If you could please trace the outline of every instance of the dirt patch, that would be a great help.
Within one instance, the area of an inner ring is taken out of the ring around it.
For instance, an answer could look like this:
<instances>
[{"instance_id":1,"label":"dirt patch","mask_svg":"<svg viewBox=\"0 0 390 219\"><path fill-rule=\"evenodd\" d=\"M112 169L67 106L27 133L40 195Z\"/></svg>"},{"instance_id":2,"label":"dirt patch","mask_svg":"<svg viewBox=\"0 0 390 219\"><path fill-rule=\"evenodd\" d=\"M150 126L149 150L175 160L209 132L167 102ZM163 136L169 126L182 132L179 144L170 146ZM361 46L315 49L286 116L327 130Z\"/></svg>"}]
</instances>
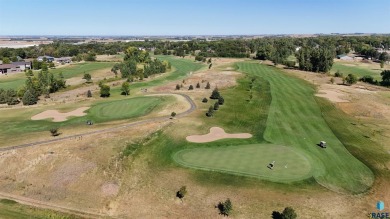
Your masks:
<instances>
[{"instance_id":1,"label":"dirt patch","mask_svg":"<svg viewBox=\"0 0 390 219\"><path fill-rule=\"evenodd\" d=\"M343 94L335 90L319 90L319 93L316 94L316 96L322 97L326 98L332 102L351 102L345 99L345 94Z\"/></svg>"},{"instance_id":2,"label":"dirt patch","mask_svg":"<svg viewBox=\"0 0 390 219\"><path fill-rule=\"evenodd\" d=\"M48 110L31 117L32 120L41 120L46 119L53 118L52 122L62 122L67 120L68 118L69 117L74 116L79 117L84 116L87 114L83 112L87 110L91 107L82 107L67 113L62 113L56 110Z\"/></svg>"},{"instance_id":3,"label":"dirt patch","mask_svg":"<svg viewBox=\"0 0 390 219\"><path fill-rule=\"evenodd\" d=\"M118 194L119 190L119 185L115 183L106 183L104 184L103 184L101 188L101 192L103 193L103 196L114 196Z\"/></svg>"},{"instance_id":4,"label":"dirt patch","mask_svg":"<svg viewBox=\"0 0 390 219\"><path fill-rule=\"evenodd\" d=\"M224 129L217 127L212 127L209 133L204 135L195 135L187 136L186 139L187 141L192 142L199 143L203 143L210 142L222 139L231 138L251 138L252 136L251 134L247 133L243 133L229 134L224 131Z\"/></svg>"}]
</instances>

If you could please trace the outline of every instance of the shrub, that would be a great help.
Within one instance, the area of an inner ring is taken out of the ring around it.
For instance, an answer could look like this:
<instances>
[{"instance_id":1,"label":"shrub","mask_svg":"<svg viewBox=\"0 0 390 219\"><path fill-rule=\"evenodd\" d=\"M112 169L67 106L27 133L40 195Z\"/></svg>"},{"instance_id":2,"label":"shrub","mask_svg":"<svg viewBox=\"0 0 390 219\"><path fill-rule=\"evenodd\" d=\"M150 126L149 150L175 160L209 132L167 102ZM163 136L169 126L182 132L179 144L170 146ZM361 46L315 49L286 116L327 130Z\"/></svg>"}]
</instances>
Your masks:
<instances>
[{"instance_id":1,"label":"shrub","mask_svg":"<svg viewBox=\"0 0 390 219\"><path fill-rule=\"evenodd\" d=\"M177 190L176 197L177 197L181 199L184 198L187 193L186 186L182 186L178 192Z\"/></svg>"},{"instance_id":2,"label":"shrub","mask_svg":"<svg viewBox=\"0 0 390 219\"><path fill-rule=\"evenodd\" d=\"M177 84L175 90L180 90L180 86L181 85Z\"/></svg>"},{"instance_id":3,"label":"shrub","mask_svg":"<svg viewBox=\"0 0 390 219\"><path fill-rule=\"evenodd\" d=\"M215 102L214 106L214 110L218 110L219 108L219 102Z\"/></svg>"},{"instance_id":4,"label":"shrub","mask_svg":"<svg viewBox=\"0 0 390 219\"><path fill-rule=\"evenodd\" d=\"M232 203L231 203L230 199L228 199L224 202L220 202L217 207L222 215L229 216L229 215L233 209Z\"/></svg>"},{"instance_id":5,"label":"shrub","mask_svg":"<svg viewBox=\"0 0 390 219\"><path fill-rule=\"evenodd\" d=\"M193 85L190 85L188 90L193 90L193 88L194 90Z\"/></svg>"},{"instance_id":6,"label":"shrub","mask_svg":"<svg viewBox=\"0 0 390 219\"><path fill-rule=\"evenodd\" d=\"M211 87L209 82L207 82L205 89L210 89L210 87Z\"/></svg>"},{"instance_id":7,"label":"shrub","mask_svg":"<svg viewBox=\"0 0 390 219\"><path fill-rule=\"evenodd\" d=\"M215 88L212 93L210 97L210 99L218 99L220 96L220 94L217 88Z\"/></svg>"},{"instance_id":8,"label":"shrub","mask_svg":"<svg viewBox=\"0 0 390 219\"><path fill-rule=\"evenodd\" d=\"M206 114L207 117L212 117L214 112L214 107L212 106L210 106L208 112Z\"/></svg>"},{"instance_id":9,"label":"shrub","mask_svg":"<svg viewBox=\"0 0 390 219\"><path fill-rule=\"evenodd\" d=\"M175 111L174 113L173 111L171 114L171 117L175 117L176 115Z\"/></svg>"},{"instance_id":10,"label":"shrub","mask_svg":"<svg viewBox=\"0 0 390 219\"><path fill-rule=\"evenodd\" d=\"M52 128L49 130L52 136L54 137L59 135L61 133L57 132L60 130L57 128Z\"/></svg>"},{"instance_id":11,"label":"shrub","mask_svg":"<svg viewBox=\"0 0 390 219\"><path fill-rule=\"evenodd\" d=\"M91 90L88 90L87 93L87 97L90 98L92 97L92 93Z\"/></svg>"},{"instance_id":12,"label":"shrub","mask_svg":"<svg viewBox=\"0 0 390 219\"><path fill-rule=\"evenodd\" d=\"M223 105L224 103L224 99L221 95L218 99L218 101L219 105Z\"/></svg>"},{"instance_id":13,"label":"shrub","mask_svg":"<svg viewBox=\"0 0 390 219\"><path fill-rule=\"evenodd\" d=\"M100 96L103 97L109 97L110 95L110 87L107 85L102 84L100 87Z\"/></svg>"},{"instance_id":14,"label":"shrub","mask_svg":"<svg viewBox=\"0 0 390 219\"><path fill-rule=\"evenodd\" d=\"M339 72L339 71L338 69L334 76L337 77L343 77L343 73Z\"/></svg>"},{"instance_id":15,"label":"shrub","mask_svg":"<svg viewBox=\"0 0 390 219\"><path fill-rule=\"evenodd\" d=\"M205 103L209 102L208 101L208 99L207 98L203 98L202 102Z\"/></svg>"},{"instance_id":16,"label":"shrub","mask_svg":"<svg viewBox=\"0 0 390 219\"><path fill-rule=\"evenodd\" d=\"M361 81L366 83L375 84L374 78L372 76L368 75L365 75L367 76L362 76L364 77L360 78L360 82Z\"/></svg>"},{"instance_id":17,"label":"shrub","mask_svg":"<svg viewBox=\"0 0 390 219\"><path fill-rule=\"evenodd\" d=\"M200 88L200 83L198 82L196 86L196 88Z\"/></svg>"},{"instance_id":18,"label":"shrub","mask_svg":"<svg viewBox=\"0 0 390 219\"><path fill-rule=\"evenodd\" d=\"M295 61L285 61L285 63L284 63L287 67L291 68L295 67L296 63Z\"/></svg>"},{"instance_id":19,"label":"shrub","mask_svg":"<svg viewBox=\"0 0 390 219\"><path fill-rule=\"evenodd\" d=\"M356 76L352 74L348 74L348 75L345 79L346 83L349 85L351 85L357 83L357 78Z\"/></svg>"}]
</instances>

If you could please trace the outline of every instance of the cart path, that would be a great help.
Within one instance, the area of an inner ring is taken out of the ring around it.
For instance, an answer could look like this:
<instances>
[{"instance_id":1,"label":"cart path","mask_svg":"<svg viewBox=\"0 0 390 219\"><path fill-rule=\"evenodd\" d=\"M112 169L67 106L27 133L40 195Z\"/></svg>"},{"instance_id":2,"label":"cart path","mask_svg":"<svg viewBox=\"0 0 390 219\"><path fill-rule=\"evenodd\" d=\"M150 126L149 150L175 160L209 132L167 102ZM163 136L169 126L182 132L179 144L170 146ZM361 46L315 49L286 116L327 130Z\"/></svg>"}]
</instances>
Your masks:
<instances>
[{"instance_id":1,"label":"cart path","mask_svg":"<svg viewBox=\"0 0 390 219\"><path fill-rule=\"evenodd\" d=\"M155 122L169 121L171 117L169 116L162 116L164 117L153 118L125 124L122 124L114 127L97 130L69 136L57 138L50 139L50 140L39 141L10 146L0 148L0 152L18 149L24 148L41 145L45 144L52 143L79 137L83 136L110 132L126 128L133 127L150 123ZM176 118L180 118L185 116L189 114L195 110L196 109L196 105L194 102L188 95L179 93L149 93L152 94L163 94L180 95L184 97L190 105L190 108L184 112L180 113L179 113L174 117Z\"/></svg>"}]
</instances>

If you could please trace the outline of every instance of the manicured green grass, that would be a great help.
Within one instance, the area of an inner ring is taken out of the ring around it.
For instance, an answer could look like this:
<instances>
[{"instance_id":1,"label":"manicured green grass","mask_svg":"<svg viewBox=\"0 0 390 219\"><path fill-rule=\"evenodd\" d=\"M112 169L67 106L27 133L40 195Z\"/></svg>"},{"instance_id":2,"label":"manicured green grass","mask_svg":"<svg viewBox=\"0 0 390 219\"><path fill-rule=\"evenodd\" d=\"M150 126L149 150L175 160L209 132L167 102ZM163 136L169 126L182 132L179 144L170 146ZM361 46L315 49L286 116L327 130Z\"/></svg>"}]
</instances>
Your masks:
<instances>
[{"instance_id":1,"label":"manicured green grass","mask_svg":"<svg viewBox=\"0 0 390 219\"><path fill-rule=\"evenodd\" d=\"M381 81L382 78L381 77L380 73L383 72L379 69L379 65L378 63L378 68L374 69L368 67L355 65L356 66L347 66L346 64L335 62L332 67L331 72L334 73L338 71L342 73L343 73L344 76L347 76L349 74L353 74L360 78L364 76L370 75L371 76L376 80ZM352 65L353 65L353 63L349 64Z\"/></svg>"},{"instance_id":2,"label":"manicured green grass","mask_svg":"<svg viewBox=\"0 0 390 219\"><path fill-rule=\"evenodd\" d=\"M367 192L374 180L374 174L367 166L353 156L349 152L333 132L324 118L315 96L315 87L304 81L289 75L276 68L251 62L237 63L239 70L245 73L250 77L260 77L267 82L256 86L255 90L268 88L273 98L268 109L267 95L258 95L246 103L239 101L244 98L241 94L248 95L249 91L235 88L235 93L226 92L225 99L231 95L236 102L240 102L242 111L235 111L240 108L228 107L217 112L215 118L209 119L209 123L214 124L214 120L228 130L243 132L251 129L250 133L254 134L254 139L246 140L247 144L256 141L260 143L268 142L278 145L283 145L306 157L312 168L311 174L319 184L335 191L355 193ZM204 160L195 167L240 174L243 169L238 170L239 166L229 164L228 160L236 160L234 153L223 152L226 157L220 158L222 163ZM209 143L196 146L192 144L182 143L188 148L200 148L196 152L200 153L202 148L210 147L219 147L229 145L243 145L243 140L227 139L213 143ZM329 146L325 149L316 145L322 140L326 140ZM264 159L268 161L278 159L264 152ZM244 153L242 162L246 162L245 157L255 156L241 151L239 153ZM240 87L247 87L248 79L240 83ZM181 165L192 166L196 164L187 163L182 160ZM251 105L252 101L259 99L259 105ZM257 177L267 179L263 173L258 173ZM261 107L264 107L263 112L255 116ZM227 148L215 149L221 153ZM235 123L241 130L234 128ZM266 112L268 117L262 120ZM245 124L240 127L240 123ZM260 104L263 100L263 105Z\"/></svg>"},{"instance_id":3,"label":"manicured green grass","mask_svg":"<svg viewBox=\"0 0 390 219\"><path fill-rule=\"evenodd\" d=\"M124 100L120 100L108 102L103 102L95 105L88 110L88 114L87 118L88 118L97 122L101 122L132 118L142 116L147 114L151 112L154 108L162 103L166 97L159 97L137 97L129 99Z\"/></svg>"},{"instance_id":4,"label":"manicured green grass","mask_svg":"<svg viewBox=\"0 0 390 219\"><path fill-rule=\"evenodd\" d=\"M374 176L371 170L361 162L349 153L349 152L334 134L325 121L322 113L314 97L315 90L313 86L302 80L288 75L273 67L252 63L246 62L238 64L240 71L253 75L261 76L270 83L272 98L266 129L264 135L265 139L271 143L293 147L303 150L309 155L309 159L314 169L313 174L318 183L333 190L357 193L363 192L370 188L374 180ZM328 144L327 149L322 149L315 144L324 139Z\"/></svg>"},{"instance_id":5,"label":"manicured green grass","mask_svg":"<svg viewBox=\"0 0 390 219\"><path fill-rule=\"evenodd\" d=\"M3 219L40 219L44 218L59 219L72 219L81 218L76 216L75 216L63 213L61 213L49 210L35 208L33 207L22 205L16 202L10 201L12 200L1 199L0 202L0 218Z\"/></svg>"},{"instance_id":6,"label":"manicured green grass","mask_svg":"<svg viewBox=\"0 0 390 219\"><path fill-rule=\"evenodd\" d=\"M48 69L55 74L59 74L61 71L65 79L68 79L74 77L82 77L86 73L90 73L93 77L93 72L98 70L107 68L111 68L114 64L113 62L87 62L83 63L79 63L73 64L69 66L55 69ZM0 88L7 89L18 89L25 84L26 77L24 73L17 73L13 74L9 74L8 76L0 76ZM38 71L35 71L35 76Z\"/></svg>"},{"instance_id":7,"label":"manicured green grass","mask_svg":"<svg viewBox=\"0 0 390 219\"><path fill-rule=\"evenodd\" d=\"M311 167L309 162L302 154L294 151L288 147L269 144L253 144L249 145L244 145L223 147L207 148L199 148L182 150L176 153L173 157L175 161L184 166L194 168L206 170L212 170L260 178L276 182L289 182L296 181L311 177ZM275 161L275 165L272 170L267 167L268 163Z\"/></svg>"}]
</instances>

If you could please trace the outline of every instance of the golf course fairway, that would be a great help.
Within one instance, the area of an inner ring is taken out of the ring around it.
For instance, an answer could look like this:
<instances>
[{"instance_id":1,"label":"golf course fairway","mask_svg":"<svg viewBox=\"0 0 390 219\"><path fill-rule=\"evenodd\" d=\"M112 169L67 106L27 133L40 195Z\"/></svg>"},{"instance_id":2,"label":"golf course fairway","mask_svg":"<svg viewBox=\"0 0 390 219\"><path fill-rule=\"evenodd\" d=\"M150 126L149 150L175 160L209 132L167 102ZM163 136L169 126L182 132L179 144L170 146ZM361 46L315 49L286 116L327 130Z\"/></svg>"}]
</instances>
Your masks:
<instances>
[{"instance_id":1,"label":"golf course fairway","mask_svg":"<svg viewBox=\"0 0 390 219\"><path fill-rule=\"evenodd\" d=\"M318 183L327 188L338 192L358 194L367 191L374 182L374 174L369 168L351 154L334 134L324 119L319 106L314 95L316 91L314 86L301 79L291 76L277 68L253 62L241 62L237 64L238 70L250 76L260 77L269 82L272 99L264 133L264 140L272 145L255 144L242 146L220 147L215 147L211 144L205 147L187 149L176 152L173 156L176 162L184 166L193 168L225 172L250 176L272 181L283 182L289 182L307 178L311 175ZM269 170L265 165L275 160L277 169ZM327 142L328 148L322 148L317 145L322 140ZM282 145L292 150L282 149L278 145ZM292 166L295 161L297 166ZM286 163L288 167L283 169Z\"/></svg>"}]
</instances>

